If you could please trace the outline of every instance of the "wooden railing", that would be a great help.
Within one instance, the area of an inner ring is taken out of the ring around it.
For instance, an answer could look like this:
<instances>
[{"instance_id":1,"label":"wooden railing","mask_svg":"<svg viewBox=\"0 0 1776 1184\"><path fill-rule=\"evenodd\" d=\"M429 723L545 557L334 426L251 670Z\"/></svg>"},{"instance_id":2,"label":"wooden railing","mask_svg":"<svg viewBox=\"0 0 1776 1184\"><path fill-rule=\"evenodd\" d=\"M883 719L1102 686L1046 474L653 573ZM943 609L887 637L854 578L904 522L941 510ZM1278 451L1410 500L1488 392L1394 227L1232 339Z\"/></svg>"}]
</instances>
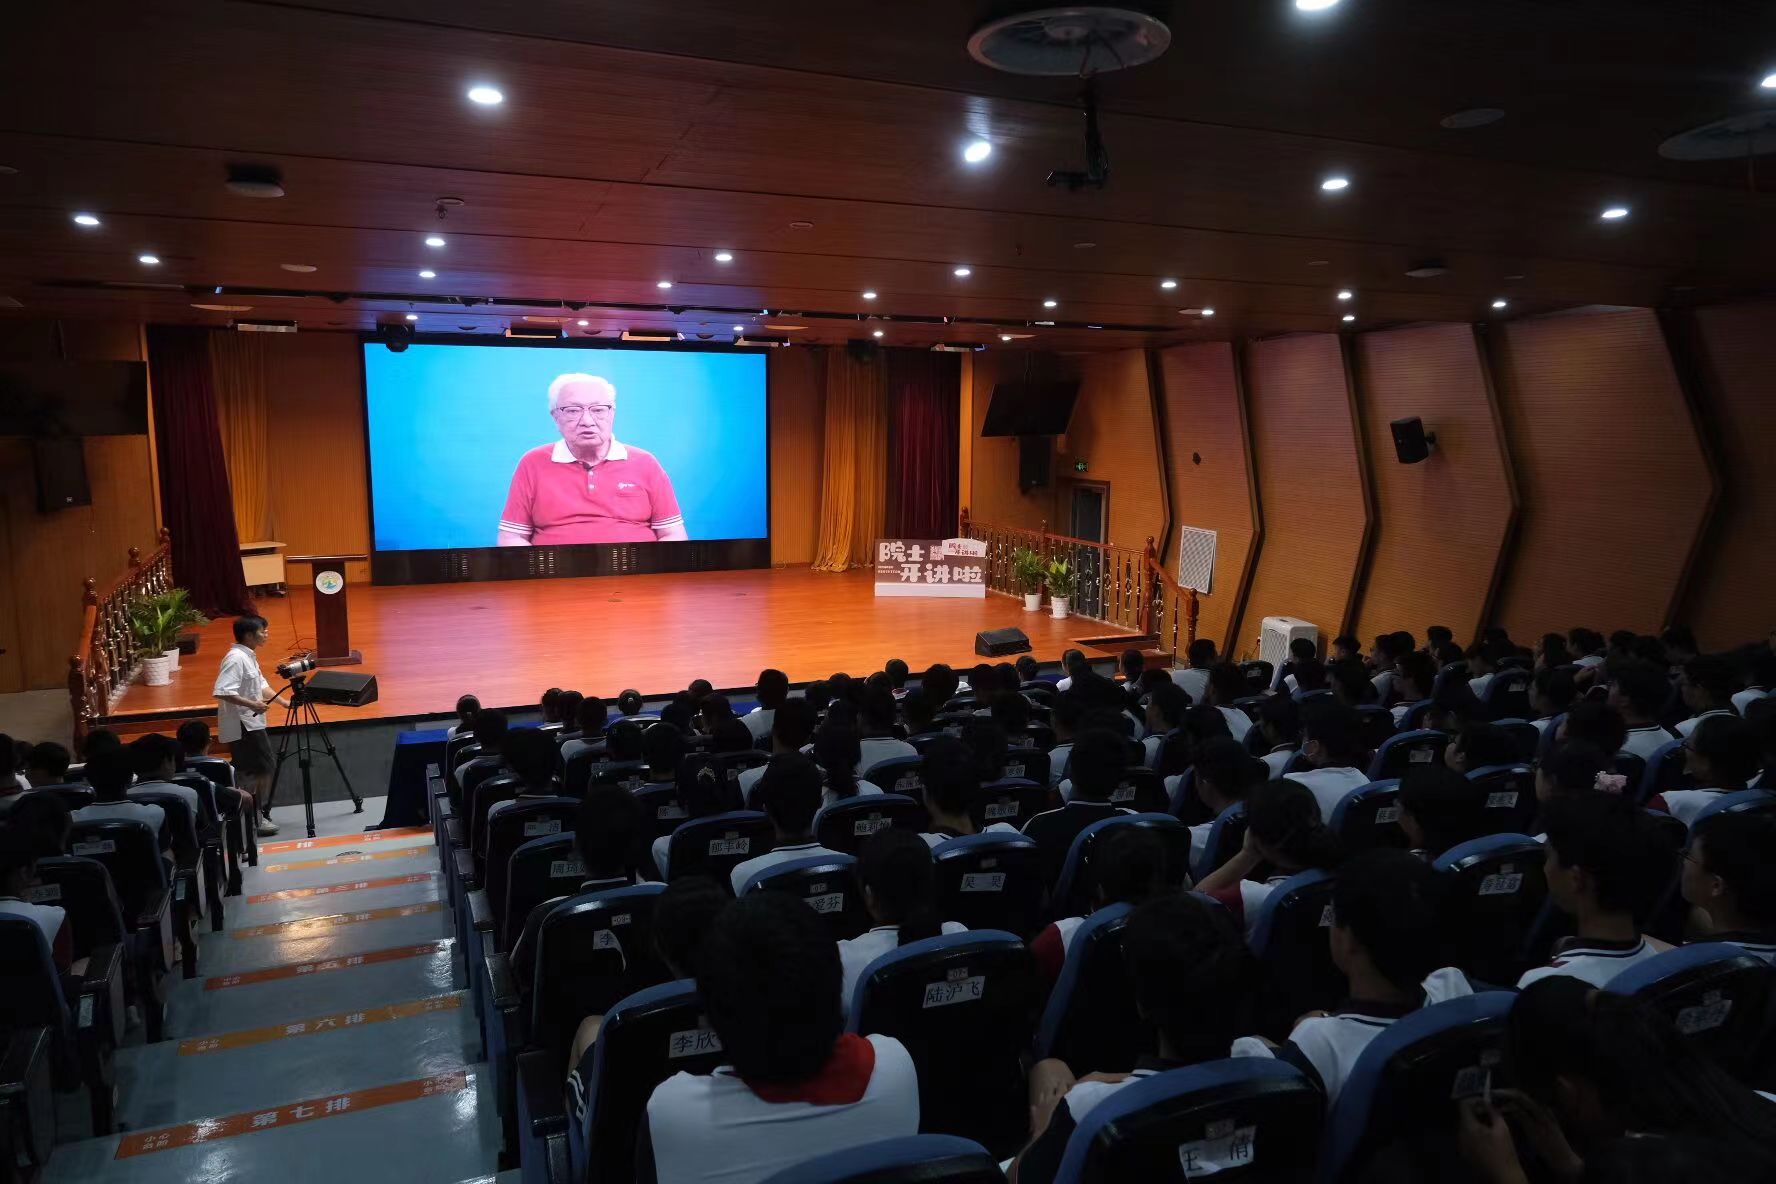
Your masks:
<instances>
[{"instance_id":1,"label":"wooden railing","mask_svg":"<svg viewBox=\"0 0 1776 1184\"><path fill-rule=\"evenodd\" d=\"M1019 547L1029 547L1047 560L1061 559L1071 565L1075 578L1071 612L1140 634L1158 636L1160 651L1180 656L1194 638L1197 615L1197 594L1172 582L1159 562L1153 539L1149 537L1143 547L1136 548L1048 533L1045 522L1035 531L972 520L965 507L960 514L960 535L987 542L987 580L990 590L1021 596L1024 590L1015 582L1013 560Z\"/></svg>"},{"instance_id":2,"label":"wooden railing","mask_svg":"<svg viewBox=\"0 0 1776 1184\"><path fill-rule=\"evenodd\" d=\"M114 701L128 685L141 654L129 621L132 607L143 598L166 591L172 586L170 533L163 529L159 532L158 545L144 560L136 546L128 550L128 568L101 591L92 577L85 579L81 631L69 661L68 685L73 715L76 752L80 752L91 729L109 713Z\"/></svg>"}]
</instances>

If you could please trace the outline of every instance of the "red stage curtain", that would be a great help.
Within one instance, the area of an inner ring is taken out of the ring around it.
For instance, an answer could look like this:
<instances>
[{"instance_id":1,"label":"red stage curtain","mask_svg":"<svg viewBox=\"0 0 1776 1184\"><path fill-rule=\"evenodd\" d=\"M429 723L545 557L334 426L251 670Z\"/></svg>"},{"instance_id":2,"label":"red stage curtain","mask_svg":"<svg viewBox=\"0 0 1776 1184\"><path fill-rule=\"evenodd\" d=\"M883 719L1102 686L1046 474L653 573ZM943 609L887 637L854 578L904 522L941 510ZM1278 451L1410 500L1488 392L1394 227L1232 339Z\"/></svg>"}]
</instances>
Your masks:
<instances>
[{"instance_id":1,"label":"red stage curtain","mask_svg":"<svg viewBox=\"0 0 1776 1184\"><path fill-rule=\"evenodd\" d=\"M213 616L251 612L240 558L238 536L220 434L206 328L151 326L147 334L163 520L173 540L172 561L174 583L188 590L198 609Z\"/></svg>"},{"instance_id":2,"label":"red stage curtain","mask_svg":"<svg viewBox=\"0 0 1776 1184\"><path fill-rule=\"evenodd\" d=\"M960 391L960 368L958 355L905 349L886 350L889 415L887 479L887 536L905 538L951 538L958 526L958 486Z\"/></svg>"}]
</instances>

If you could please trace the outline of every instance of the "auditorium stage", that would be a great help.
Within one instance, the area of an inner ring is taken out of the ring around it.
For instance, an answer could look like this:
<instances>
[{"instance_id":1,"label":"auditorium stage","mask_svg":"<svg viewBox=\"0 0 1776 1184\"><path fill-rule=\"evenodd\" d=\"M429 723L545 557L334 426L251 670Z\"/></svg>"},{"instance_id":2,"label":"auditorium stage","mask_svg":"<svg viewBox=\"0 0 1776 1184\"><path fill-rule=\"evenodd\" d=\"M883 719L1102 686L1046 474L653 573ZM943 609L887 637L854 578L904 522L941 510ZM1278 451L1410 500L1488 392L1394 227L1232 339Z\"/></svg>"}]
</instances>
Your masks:
<instances>
[{"instance_id":1,"label":"auditorium stage","mask_svg":"<svg viewBox=\"0 0 1776 1184\"><path fill-rule=\"evenodd\" d=\"M982 630L1016 625L1029 635L1036 659L1051 662L1078 639L1116 634L1101 622L1024 612L1021 599L989 592L984 600L874 597L872 572L829 573L787 569L404 586L354 586L349 590L352 644L365 656L362 667L341 667L378 676L380 700L362 709L321 708L322 719L363 721L447 714L460 694L473 691L486 705L529 706L551 685L612 698L630 686L650 697L671 694L701 676L720 688L750 688L762 668L775 665L799 683L842 670L862 676L898 656L917 671L938 660L961 668L975 664L974 635ZM184 658L169 687L131 686L112 716L145 720L165 712L214 709L210 693L217 666L232 640L230 619L203 627L199 653ZM259 654L268 678L282 658L313 642L313 592L305 585L259 603L269 623L270 642Z\"/></svg>"}]
</instances>

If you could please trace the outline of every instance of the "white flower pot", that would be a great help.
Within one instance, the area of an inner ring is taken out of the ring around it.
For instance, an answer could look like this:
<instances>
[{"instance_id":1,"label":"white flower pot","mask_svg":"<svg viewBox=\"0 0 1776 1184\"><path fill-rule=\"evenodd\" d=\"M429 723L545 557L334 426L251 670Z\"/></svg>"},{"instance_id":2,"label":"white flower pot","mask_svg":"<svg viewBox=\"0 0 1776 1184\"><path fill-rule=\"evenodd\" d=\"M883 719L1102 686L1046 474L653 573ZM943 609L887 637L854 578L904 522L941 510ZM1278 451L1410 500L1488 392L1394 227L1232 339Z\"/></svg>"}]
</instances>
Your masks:
<instances>
[{"instance_id":1,"label":"white flower pot","mask_svg":"<svg viewBox=\"0 0 1776 1184\"><path fill-rule=\"evenodd\" d=\"M1067 619L1069 615L1069 598L1061 596L1051 596L1051 606L1052 616L1056 619Z\"/></svg>"},{"instance_id":2,"label":"white flower pot","mask_svg":"<svg viewBox=\"0 0 1776 1184\"><path fill-rule=\"evenodd\" d=\"M146 657L142 662L142 675L144 684L150 686L162 686L169 685L171 681L170 660L164 656Z\"/></svg>"},{"instance_id":3,"label":"white flower pot","mask_svg":"<svg viewBox=\"0 0 1776 1184\"><path fill-rule=\"evenodd\" d=\"M1035 612L1040 610L1041 600L1041 591L1035 592L1026 592L1024 595L1024 607L1026 612Z\"/></svg>"},{"instance_id":4,"label":"white flower pot","mask_svg":"<svg viewBox=\"0 0 1776 1184\"><path fill-rule=\"evenodd\" d=\"M176 671L180 669L180 652L176 645L175 647L163 651L163 656L169 660L169 671Z\"/></svg>"}]
</instances>

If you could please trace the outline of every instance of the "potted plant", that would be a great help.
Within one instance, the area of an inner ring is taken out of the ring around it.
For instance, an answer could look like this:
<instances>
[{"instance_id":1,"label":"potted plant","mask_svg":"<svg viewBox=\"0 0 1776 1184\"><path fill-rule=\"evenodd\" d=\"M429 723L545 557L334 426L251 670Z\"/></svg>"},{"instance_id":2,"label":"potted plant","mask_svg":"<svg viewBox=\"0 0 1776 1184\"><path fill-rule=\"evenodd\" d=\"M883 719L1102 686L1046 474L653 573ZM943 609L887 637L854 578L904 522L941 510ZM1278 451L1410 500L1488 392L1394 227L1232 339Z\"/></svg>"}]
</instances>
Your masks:
<instances>
[{"instance_id":1,"label":"potted plant","mask_svg":"<svg viewBox=\"0 0 1776 1184\"><path fill-rule=\"evenodd\" d=\"M1047 565L1041 556L1030 547L1018 547L1014 554L1012 568L1013 579L1023 593L1025 610L1033 612L1040 609L1041 592L1047 572Z\"/></svg>"},{"instance_id":2,"label":"potted plant","mask_svg":"<svg viewBox=\"0 0 1776 1184\"><path fill-rule=\"evenodd\" d=\"M148 685L168 685L172 671L178 668L179 635L187 626L207 624L209 619L191 605L188 590L173 588L144 598L133 606L130 614L131 626L141 650L147 655L143 660L143 680Z\"/></svg>"},{"instance_id":3,"label":"potted plant","mask_svg":"<svg viewBox=\"0 0 1776 1184\"><path fill-rule=\"evenodd\" d=\"M1069 615L1069 603L1074 584L1074 574L1069 564L1060 560L1054 560L1047 565L1045 578L1051 601L1052 614L1055 619L1066 619Z\"/></svg>"}]
</instances>

